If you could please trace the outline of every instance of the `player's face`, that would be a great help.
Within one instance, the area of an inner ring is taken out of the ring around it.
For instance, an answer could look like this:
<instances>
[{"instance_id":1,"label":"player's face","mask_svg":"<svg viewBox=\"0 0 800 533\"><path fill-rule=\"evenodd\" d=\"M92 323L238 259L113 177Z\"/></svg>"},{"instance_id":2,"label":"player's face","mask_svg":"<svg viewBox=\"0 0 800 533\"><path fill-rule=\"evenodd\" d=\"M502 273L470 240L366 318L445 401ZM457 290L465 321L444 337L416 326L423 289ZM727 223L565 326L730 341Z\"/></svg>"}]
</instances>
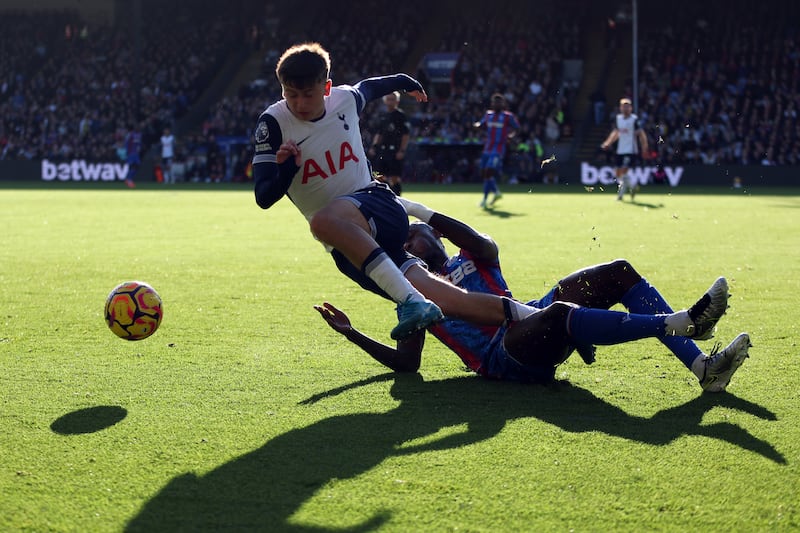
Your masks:
<instances>
[{"instance_id":1,"label":"player's face","mask_svg":"<svg viewBox=\"0 0 800 533\"><path fill-rule=\"evenodd\" d=\"M291 113L300 120L309 121L320 118L324 115L325 107L324 109L325 96L330 95L331 79L305 88L297 88L289 86L283 86L283 96Z\"/></svg>"},{"instance_id":2,"label":"player's face","mask_svg":"<svg viewBox=\"0 0 800 533\"><path fill-rule=\"evenodd\" d=\"M409 228L409 232L404 246L405 250L426 262L430 268L438 268L447 258L445 247L441 241L434 233L430 226L419 224L412 224Z\"/></svg>"},{"instance_id":3,"label":"player's face","mask_svg":"<svg viewBox=\"0 0 800 533\"><path fill-rule=\"evenodd\" d=\"M624 103L619 106L623 115L628 116L632 113L632 104L628 103Z\"/></svg>"}]
</instances>

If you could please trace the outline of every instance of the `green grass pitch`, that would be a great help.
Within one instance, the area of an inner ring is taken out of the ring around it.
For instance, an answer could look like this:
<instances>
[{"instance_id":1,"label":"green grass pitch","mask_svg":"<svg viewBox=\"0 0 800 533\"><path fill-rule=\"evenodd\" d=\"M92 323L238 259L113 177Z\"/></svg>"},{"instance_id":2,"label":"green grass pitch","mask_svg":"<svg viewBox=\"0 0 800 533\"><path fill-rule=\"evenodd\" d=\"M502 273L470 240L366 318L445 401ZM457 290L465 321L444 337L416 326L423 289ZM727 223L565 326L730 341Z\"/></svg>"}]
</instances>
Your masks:
<instances>
[{"instance_id":1,"label":"green grass pitch","mask_svg":"<svg viewBox=\"0 0 800 533\"><path fill-rule=\"evenodd\" d=\"M654 339L598 349L597 363L588 367L576 356L559 368L557 385L544 387L489 382L465 372L458 359L429 335L419 375L394 375L329 329L311 306L328 300L348 312L356 327L386 342L395 320L393 304L363 291L340 274L288 199L262 212L249 189L198 186L125 189L118 186L0 190L0 531L473 531L795 531L800 529L800 368L797 316L800 312L800 190L645 188L634 203L615 201L613 191L560 186L511 186L493 211L479 210L479 186L407 186L406 196L468 222L498 241L505 274L516 297L527 300L544 294L559 278L583 266L624 256L678 308L692 304L719 274L728 277L733 298L714 339L726 344L740 331L749 331L755 346L725 394L703 395L691 374ZM103 302L112 287L130 278L149 282L163 297L165 318L154 336L134 343L116 338L103 323Z\"/></svg>"}]
</instances>

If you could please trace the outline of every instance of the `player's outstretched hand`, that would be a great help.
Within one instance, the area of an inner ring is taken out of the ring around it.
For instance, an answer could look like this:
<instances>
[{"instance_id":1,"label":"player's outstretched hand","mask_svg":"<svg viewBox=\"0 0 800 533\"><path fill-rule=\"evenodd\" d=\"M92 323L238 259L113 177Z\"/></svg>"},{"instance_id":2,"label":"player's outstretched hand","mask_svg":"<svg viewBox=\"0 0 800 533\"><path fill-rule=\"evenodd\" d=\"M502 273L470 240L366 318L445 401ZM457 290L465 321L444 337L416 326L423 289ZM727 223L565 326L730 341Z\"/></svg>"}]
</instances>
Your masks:
<instances>
[{"instance_id":1,"label":"player's outstretched hand","mask_svg":"<svg viewBox=\"0 0 800 533\"><path fill-rule=\"evenodd\" d=\"M350 321L346 314L328 302L324 302L322 306L318 305L314 305L314 309L316 309L331 328L340 333L344 334L353 329L352 328Z\"/></svg>"},{"instance_id":2,"label":"player's outstretched hand","mask_svg":"<svg viewBox=\"0 0 800 533\"><path fill-rule=\"evenodd\" d=\"M413 96L416 100L418 102L426 102L428 101L428 97L425 91L423 90L412 90L414 91L410 91L406 94Z\"/></svg>"}]
</instances>

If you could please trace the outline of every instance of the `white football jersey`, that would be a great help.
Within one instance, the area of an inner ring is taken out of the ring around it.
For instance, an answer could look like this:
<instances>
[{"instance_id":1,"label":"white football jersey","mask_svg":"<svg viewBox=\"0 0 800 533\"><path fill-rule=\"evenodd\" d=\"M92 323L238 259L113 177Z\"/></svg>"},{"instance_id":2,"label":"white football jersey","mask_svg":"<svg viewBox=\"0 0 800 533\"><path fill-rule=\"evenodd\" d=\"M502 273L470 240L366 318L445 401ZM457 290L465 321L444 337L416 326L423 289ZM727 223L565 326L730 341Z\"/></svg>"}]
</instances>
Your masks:
<instances>
[{"instance_id":1,"label":"white football jersey","mask_svg":"<svg viewBox=\"0 0 800 533\"><path fill-rule=\"evenodd\" d=\"M621 112L616 117L616 128L619 134L617 145L617 154L635 154L639 153L639 149L635 133L640 128L637 115L632 114L626 118Z\"/></svg>"},{"instance_id":2,"label":"white football jersey","mask_svg":"<svg viewBox=\"0 0 800 533\"><path fill-rule=\"evenodd\" d=\"M174 137L171 133L170 135L163 135L160 140L162 147L162 158L172 158L174 155Z\"/></svg>"},{"instance_id":3,"label":"white football jersey","mask_svg":"<svg viewBox=\"0 0 800 533\"><path fill-rule=\"evenodd\" d=\"M284 99L270 106L265 112L275 118L280 127L283 140L295 140L301 151L300 168L294 176L287 193L291 200L308 220L334 198L352 193L369 185L372 180L369 164L365 153L359 128L359 105L363 106L363 96L353 87L344 85L331 88L330 95L325 98L325 114L321 119L311 122L298 119L289 110ZM272 150L277 150L278 146L273 146Z\"/></svg>"}]
</instances>

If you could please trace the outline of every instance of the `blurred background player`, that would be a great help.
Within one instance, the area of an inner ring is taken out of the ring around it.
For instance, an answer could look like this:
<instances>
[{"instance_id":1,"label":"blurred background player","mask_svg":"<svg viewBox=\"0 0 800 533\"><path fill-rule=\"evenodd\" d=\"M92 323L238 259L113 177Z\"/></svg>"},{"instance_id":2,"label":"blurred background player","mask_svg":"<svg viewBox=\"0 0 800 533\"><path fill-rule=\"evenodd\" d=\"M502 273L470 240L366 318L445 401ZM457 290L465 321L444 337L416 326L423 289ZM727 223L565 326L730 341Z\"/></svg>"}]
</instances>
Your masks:
<instances>
[{"instance_id":1,"label":"blurred background player","mask_svg":"<svg viewBox=\"0 0 800 533\"><path fill-rule=\"evenodd\" d=\"M484 115L481 120L472 124L476 128L486 127L486 136L480 161L481 176L483 180L483 198L479 205L482 207L491 206L502 196L497 185L497 181L500 177L508 139L512 138L516 132L520 128L518 120L515 115L505 109L506 105L505 97L501 94L496 93L491 96L491 107ZM489 193L494 193L491 202L487 203Z\"/></svg>"},{"instance_id":2,"label":"blurred background player","mask_svg":"<svg viewBox=\"0 0 800 533\"><path fill-rule=\"evenodd\" d=\"M171 132L170 128L165 128L160 139L162 149L161 151L163 170L163 175L164 183L175 183L174 176L172 170L172 161L174 157L174 136Z\"/></svg>"},{"instance_id":3,"label":"blurred background player","mask_svg":"<svg viewBox=\"0 0 800 533\"><path fill-rule=\"evenodd\" d=\"M141 163L140 153L142 142L142 136L139 128L135 125L131 125L125 137L124 143L126 154L126 162L128 165L128 172L125 181L126 185L130 188L135 188L135 176Z\"/></svg>"},{"instance_id":4,"label":"blurred background player","mask_svg":"<svg viewBox=\"0 0 800 533\"><path fill-rule=\"evenodd\" d=\"M616 169L615 173L618 184L617 200L621 202L626 192L630 193L631 201L635 200L636 186L628 172L631 166L638 164L641 154L647 155L648 151L648 142L646 134L642 129L637 115L633 113L631 100L623 97L620 101L620 112L616 116L613 129L601 146L602 150L608 150L612 143L617 142Z\"/></svg>"},{"instance_id":5,"label":"blurred background player","mask_svg":"<svg viewBox=\"0 0 800 533\"><path fill-rule=\"evenodd\" d=\"M389 184L390 188L399 196L402 191L402 174L405 156L410 136L410 128L406 115L399 107L400 93L396 91L383 96L383 102L386 107L386 112L381 115L377 132L374 136L368 155L372 163L373 170L379 174L379 179Z\"/></svg>"}]
</instances>

